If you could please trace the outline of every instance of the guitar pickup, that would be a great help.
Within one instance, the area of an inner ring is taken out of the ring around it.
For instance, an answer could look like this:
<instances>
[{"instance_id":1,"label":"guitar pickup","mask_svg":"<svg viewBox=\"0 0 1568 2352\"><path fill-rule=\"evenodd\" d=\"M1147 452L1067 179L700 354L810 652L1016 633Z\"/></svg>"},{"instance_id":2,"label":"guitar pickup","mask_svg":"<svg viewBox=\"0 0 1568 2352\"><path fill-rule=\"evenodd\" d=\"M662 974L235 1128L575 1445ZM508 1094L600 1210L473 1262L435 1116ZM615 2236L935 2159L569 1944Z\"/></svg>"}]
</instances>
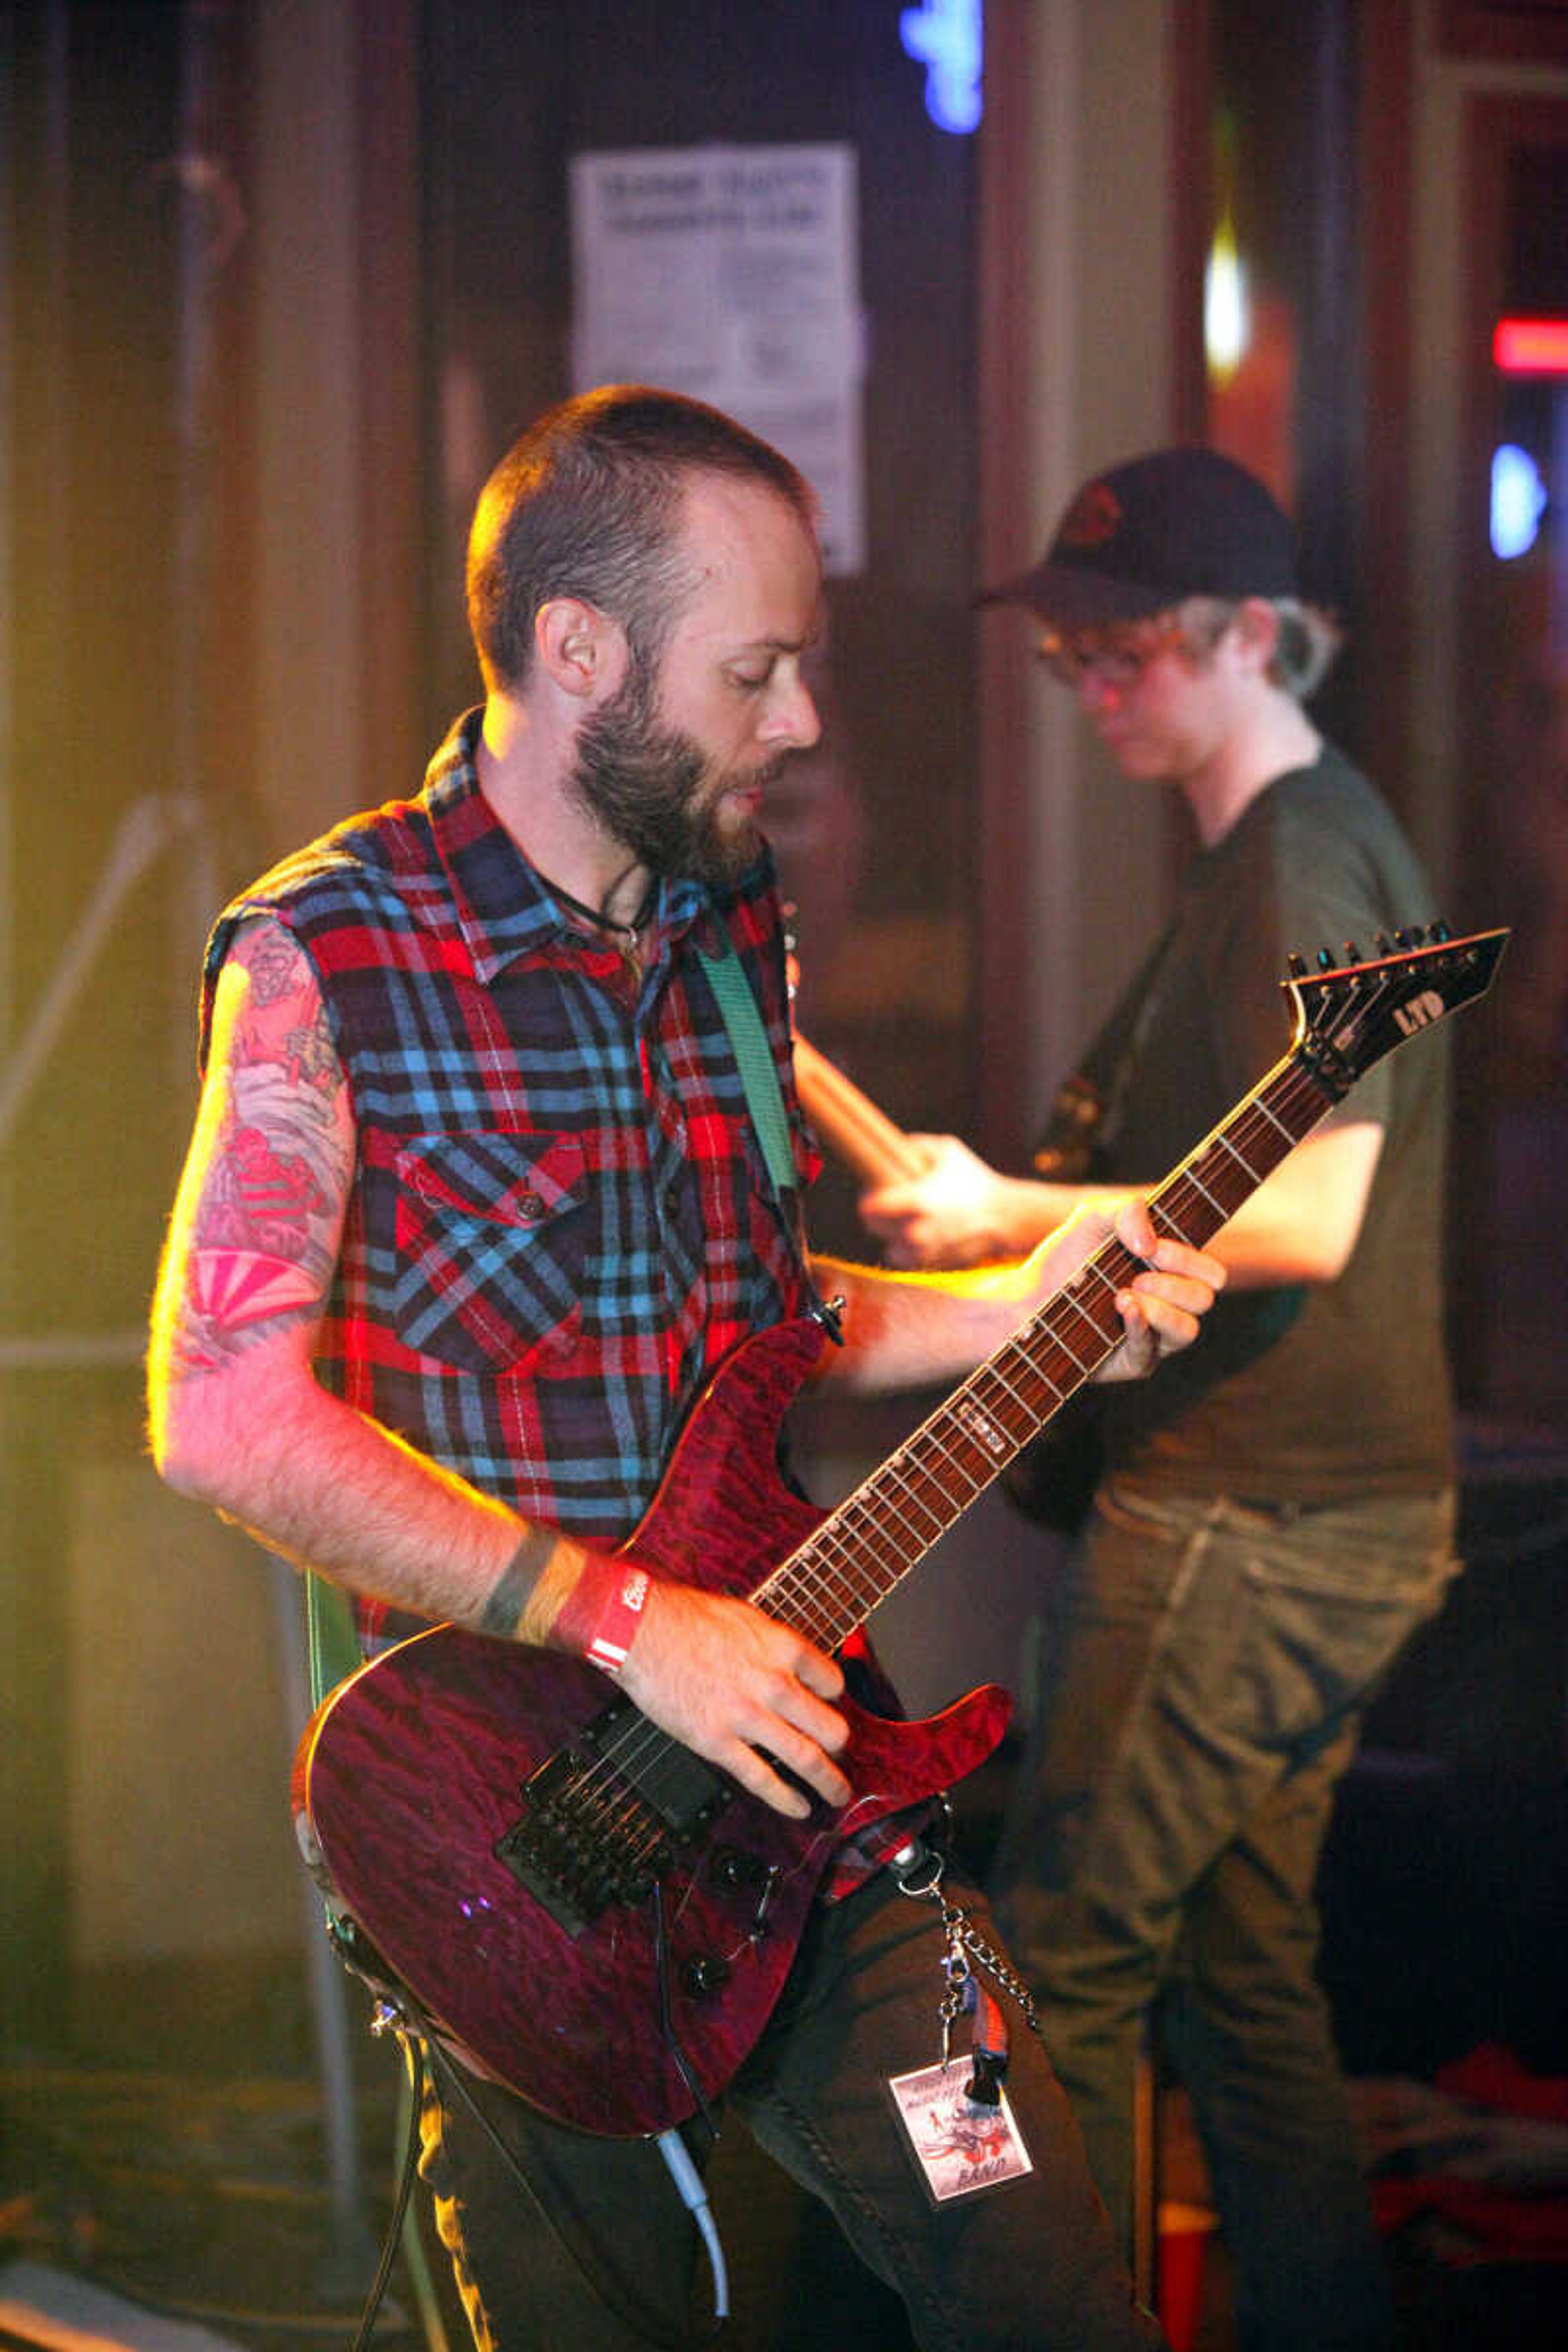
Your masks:
<instances>
[{"instance_id":1,"label":"guitar pickup","mask_svg":"<svg viewBox=\"0 0 1568 2352\"><path fill-rule=\"evenodd\" d=\"M730 1801L733 1790L714 1768L649 1722L629 1699L622 1698L606 1706L583 1731L580 1741L650 1809L658 1821L679 1840L693 1836L706 1829ZM606 1785L602 1774L595 1779L595 1801L602 1806Z\"/></svg>"},{"instance_id":2,"label":"guitar pickup","mask_svg":"<svg viewBox=\"0 0 1568 2352\"><path fill-rule=\"evenodd\" d=\"M574 1940L611 1905L639 1905L672 1865L676 1849L706 1829L731 1798L731 1788L710 1767L652 1725L626 1699L607 1707L581 1735L580 1745L556 1750L521 1786L523 1813L498 1838L493 1852Z\"/></svg>"}]
</instances>

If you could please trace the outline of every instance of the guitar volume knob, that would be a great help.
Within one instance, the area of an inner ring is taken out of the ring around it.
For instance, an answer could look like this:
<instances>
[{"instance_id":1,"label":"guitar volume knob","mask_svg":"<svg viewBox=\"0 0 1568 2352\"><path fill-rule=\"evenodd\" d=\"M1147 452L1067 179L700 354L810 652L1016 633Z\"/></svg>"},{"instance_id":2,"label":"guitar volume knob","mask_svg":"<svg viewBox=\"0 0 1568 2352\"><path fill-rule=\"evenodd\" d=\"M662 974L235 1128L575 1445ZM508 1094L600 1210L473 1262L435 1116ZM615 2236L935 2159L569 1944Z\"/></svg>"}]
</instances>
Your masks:
<instances>
[{"instance_id":1,"label":"guitar volume knob","mask_svg":"<svg viewBox=\"0 0 1568 2352\"><path fill-rule=\"evenodd\" d=\"M712 1955L696 1955L687 1961L682 1971L683 1986L689 1997L695 2000L710 2000L723 1990L731 1976L730 1967L723 1959Z\"/></svg>"},{"instance_id":2,"label":"guitar volume knob","mask_svg":"<svg viewBox=\"0 0 1568 2352\"><path fill-rule=\"evenodd\" d=\"M759 1857L744 1849L732 1845L724 1845L715 1850L711 1864L712 1876L722 1885L731 1888L751 1888L760 1885L767 1874L767 1867Z\"/></svg>"}]
</instances>

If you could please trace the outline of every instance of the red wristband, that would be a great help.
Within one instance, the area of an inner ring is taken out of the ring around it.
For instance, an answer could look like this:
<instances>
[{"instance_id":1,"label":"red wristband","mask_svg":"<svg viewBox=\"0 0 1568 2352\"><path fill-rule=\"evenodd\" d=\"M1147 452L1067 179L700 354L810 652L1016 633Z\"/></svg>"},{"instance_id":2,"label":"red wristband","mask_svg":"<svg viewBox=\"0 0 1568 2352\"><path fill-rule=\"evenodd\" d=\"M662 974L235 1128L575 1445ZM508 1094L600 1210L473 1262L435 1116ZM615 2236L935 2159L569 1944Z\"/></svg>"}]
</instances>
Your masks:
<instances>
[{"instance_id":1,"label":"red wristband","mask_svg":"<svg viewBox=\"0 0 1568 2352\"><path fill-rule=\"evenodd\" d=\"M613 1557L590 1557L585 1560L574 1589L553 1621L547 1638L551 1646L571 1650L613 1676L619 1675L641 1621L650 1585L648 1572Z\"/></svg>"}]
</instances>

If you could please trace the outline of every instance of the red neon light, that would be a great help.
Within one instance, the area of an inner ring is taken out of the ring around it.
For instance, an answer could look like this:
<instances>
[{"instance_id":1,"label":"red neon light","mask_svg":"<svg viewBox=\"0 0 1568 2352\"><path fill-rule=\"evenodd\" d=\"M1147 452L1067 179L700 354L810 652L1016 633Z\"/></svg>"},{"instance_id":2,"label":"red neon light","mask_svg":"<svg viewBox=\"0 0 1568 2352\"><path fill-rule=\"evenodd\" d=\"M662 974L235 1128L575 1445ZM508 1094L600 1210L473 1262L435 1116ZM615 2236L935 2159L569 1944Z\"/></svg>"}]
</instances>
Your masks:
<instances>
[{"instance_id":1,"label":"red neon light","mask_svg":"<svg viewBox=\"0 0 1568 2352\"><path fill-rule=\"evenodd\" d=\"M1568 375L1568 318L1506 318L1498 321L1493 337L1493 361L1500 373L1516 375Z\"/></svg>"}]
</instances>

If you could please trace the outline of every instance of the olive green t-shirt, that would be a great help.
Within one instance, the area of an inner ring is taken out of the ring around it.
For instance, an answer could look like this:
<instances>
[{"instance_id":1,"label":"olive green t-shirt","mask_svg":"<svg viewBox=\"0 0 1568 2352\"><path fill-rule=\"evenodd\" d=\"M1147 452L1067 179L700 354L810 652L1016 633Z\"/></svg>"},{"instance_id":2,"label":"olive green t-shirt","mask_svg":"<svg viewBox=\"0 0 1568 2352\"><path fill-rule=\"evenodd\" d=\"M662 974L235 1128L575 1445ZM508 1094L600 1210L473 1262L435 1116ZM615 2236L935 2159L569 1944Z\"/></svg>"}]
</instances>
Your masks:
<instances>
[{"instance_id":1,"label":"olive green t-shirt","mask_svg":"<svg viewBox=\"0 0 1568 2352\"><path fill-rule=\"evenodd\" d=\"M1334 1283L1232 1293L1217 1301L1196 1344L1145 1381L1104 1391L1108 1465L1179 1490L1295 1503L1437 1488L1451 1476L1451 1390L1442 1330L1441 1253L1448 1034L1442 1027L1404 1044L1353 1087L1331 1121L1379 1120L1385 1134L1362 1232L1349 1267ZM1291 1002L1280 987L1289 951L1374 954L1374 935L1432 920L1431 891L1411 848L1382 798L1339 753L1327 746L1314 766L1282 775L1251 803L1227 835L1195 859L1117 1092L1105 1160L1110 1181L1154 1186L1256 1086L1289 1045L1295 1027Z\"/></svg>"}]
</instances>

